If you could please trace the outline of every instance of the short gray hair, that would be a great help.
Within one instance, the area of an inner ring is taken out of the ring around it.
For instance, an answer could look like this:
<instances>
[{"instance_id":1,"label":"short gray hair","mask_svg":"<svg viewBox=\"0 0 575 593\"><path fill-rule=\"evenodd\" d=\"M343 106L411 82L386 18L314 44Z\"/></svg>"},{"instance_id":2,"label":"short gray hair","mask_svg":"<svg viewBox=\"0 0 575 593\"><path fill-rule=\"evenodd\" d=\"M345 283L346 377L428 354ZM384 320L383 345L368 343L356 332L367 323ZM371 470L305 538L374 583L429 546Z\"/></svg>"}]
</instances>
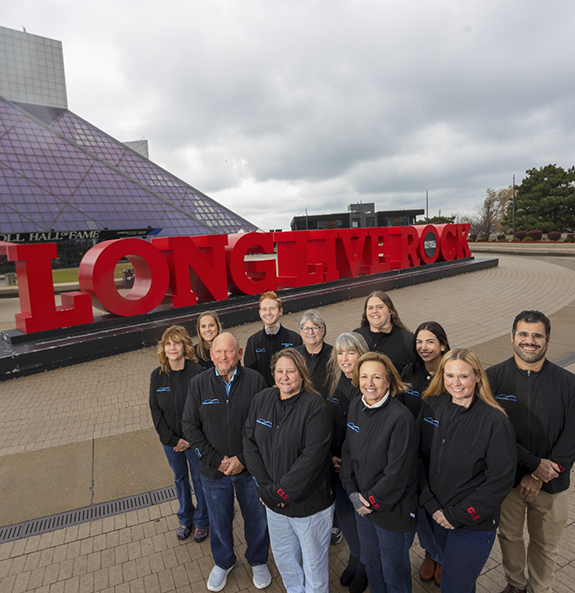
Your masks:
<instances>
[{"instance_id":1,"label":"short gray hair","mask_svg":"<svg viewBox=\"0 0 575 593\"><path fill-rule=\"evenodd\" d=\"M326 323L323 317L316 309L311 309L304 312L299 322L299 326L300 332L305 323L308 319L311 320L312 324L317 326L325 330L326 328Z\"/></svg>"}]
</instances>

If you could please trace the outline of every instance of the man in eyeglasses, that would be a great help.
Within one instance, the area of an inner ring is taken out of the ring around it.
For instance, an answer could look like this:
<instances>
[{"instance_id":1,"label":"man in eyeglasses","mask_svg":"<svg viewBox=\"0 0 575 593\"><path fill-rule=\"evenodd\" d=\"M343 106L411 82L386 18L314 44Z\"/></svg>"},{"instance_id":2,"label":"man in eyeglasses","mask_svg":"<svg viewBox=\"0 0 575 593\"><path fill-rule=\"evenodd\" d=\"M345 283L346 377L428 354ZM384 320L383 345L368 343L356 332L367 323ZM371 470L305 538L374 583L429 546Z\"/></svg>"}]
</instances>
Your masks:
<instances>
[{"instance_id":1,"label":"man in eyeglasses","mask_svg":"<svg viewBox=\"0 0 575 593\"><path fill-rule=\"evenodd\" d=\"M493 394L506 411L516 433L518 462L514 487L502 505L499 534L504 570L508 584L503 593L515 593L527 591L531 593L550 593L557 556L558 544L568 518L568 494L571 468L575 460L575 375L545 359L550 337L550 320L540 311L522 311L514 320L511 336L514 353L513 357L486 370ZM526 515L529 540L526 563L523 533Z\"/></svg>"}]
</instances>

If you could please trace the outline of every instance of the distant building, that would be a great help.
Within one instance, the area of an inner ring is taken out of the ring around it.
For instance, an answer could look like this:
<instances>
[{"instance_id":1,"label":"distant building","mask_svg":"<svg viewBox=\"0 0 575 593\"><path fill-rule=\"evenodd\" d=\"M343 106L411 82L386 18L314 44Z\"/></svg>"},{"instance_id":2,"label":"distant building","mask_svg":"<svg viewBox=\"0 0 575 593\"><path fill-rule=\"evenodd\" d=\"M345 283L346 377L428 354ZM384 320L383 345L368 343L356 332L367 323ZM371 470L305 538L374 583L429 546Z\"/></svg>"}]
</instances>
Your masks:
<instances>
[{"instance_id":1,"label":"distant building","mask_svg":"<svg viewBox=\"0 0 575 593\"><path fill-rule=\"evenodd\" d=\"M0 241L23 242L57 242L59 257L54 266L76 266L86 251L98 241L120 237L158 235L171 236L188 236L258 231L256 226L148 159L147 139L123 143L83 119L68 109L61 42L18 31L0 27Z\"/></svg>"},{"instance_id":2,"label":"distant building","mask_svg":"<svg viewBox=\"0 0 575 593\"><path fill-rule=\"evenodd\" d=\"M414 224L417 216L425 214L423 209L384 211L375 211L375 203L360 203L358 204L350 204L347 212L342 213L310 215L294 217L291 222L291 230L309 230L376 227L395 226L405 226Z\"/></svg>"}]
</instances>

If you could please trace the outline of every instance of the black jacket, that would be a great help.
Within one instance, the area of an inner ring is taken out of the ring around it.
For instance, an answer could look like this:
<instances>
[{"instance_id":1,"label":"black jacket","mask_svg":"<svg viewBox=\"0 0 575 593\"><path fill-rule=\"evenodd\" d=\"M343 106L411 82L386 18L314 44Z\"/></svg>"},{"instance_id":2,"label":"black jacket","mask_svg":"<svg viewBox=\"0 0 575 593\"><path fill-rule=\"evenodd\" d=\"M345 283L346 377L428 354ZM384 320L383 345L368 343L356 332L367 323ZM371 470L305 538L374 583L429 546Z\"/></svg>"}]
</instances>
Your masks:
<instances>
[{"instance_id":1,"label":"black jacket","mask_svg":"<svg viewBox=\"0 0 575 593\"><path fill-rule=\"evenodd\" d=\"M264 381L259 373L238 365L236 374L231 385L229 398L222 378L216 374L215 369L209 369L194 378L189 385L188 397L184 411L183 428L186 438L200 459L199 472L209 478L218 479L225 476L218 469L225 454L229 457L237 456L240 462L245 466L242 438L243 430L251 402L255 395L266 387ZM247 469L239 475L247 475Z\"/></svg>"},{"instance_id":2,"label":"black jacket","mask_svg":"<svg viewBox=\"0 0 575 593\"><path fill-rule=\"evenodd\" d=\"M275 335L268 335L264 328L248 338L246 345L244 357L244 366L256 370L263 376L268 387L272 387L275 383L270 367L271 357L277 352L288 347L296 347L302 345L302 339L299 334L280 325L280 329Z\"/></svg>"},{"instance_id":3,"label":"black jacket","mask_svg":"<svg viewBox=\"0 0 575 593\"><path fill-rule=\"evenodd\" d=\"M333 456L341 458L342 454L342 446L345 439L347 427L347 419L350 402L357 397L361 397L361 393L358 389L354 387L350 379L342 372L339 382L332 398L327 400L328 404L328 408L331 414L333 427L333 432L331 452Z\"/></svg>"},{"instance_id":4,"label":"black jacket","mask_svg":"<svg viewBox=\"0 0 575 593\"><path fill-rule=\"evenodd\" d=\"M468 408L452 403L449 393L424 399L418 422L421 437L418 470L420 489L420 503L432 516L435 511L442 509L446 518L455 528L463 526L477 530L493 530L498 526L501 504L512 488L516 461L513 429L505 415L475 396Z\"/></svg>"},{"instance_id":5,"label":"black jacket","mask_svg":"<svg viewBox=\"0 0 575 593\"><path fill-rule=\"evenodd\" d=\"M412 348L413 334L407 330L401 329L394 325L389 333L379 332L371 332L369 325L352 330L364 337L370 350L384 354L388 356L400 374L411 358Z\"/></svg>"},{"instance_id":6,"label":"black jacket","mask_svg":"<svg viewBox=\"0 0 575 593\"><path fill-rule=\"evenodd\" d=\"M422 401L421 396L428 387L431 381L431 377L424 366L419 370L423 372L414 373L412 363L410 363L401 371L401 379L410 385L406 392L401 393L396 396L412 413L415 419L418 418L422 405Z\"/></svg>"},{"instance_id":7,"label":"black jacket","mask_svg":"<svg viewBox=\"0 0 575 593\"><path fill-rule=\"evenodd\" d=\"M359 491L365 499L371 503L372 513L366 516L377 525L387 530L397 532L409 531L416 528L417 498L417 479L416 464L418 441L415 422L409 410L394 397L389 397L380 408L371 408L366 406L360 397L350 402L346 438L343 446L340 478L348 494Z\"/></svg>"},{"instance_id":8,"label":"black jacket","mask_svg":"<svg viewBox=\"0 0 575 593\"><path fill-rule=\"evenodd\" d=\"M333 348L330 344L323 343L321 352L314 354L309 354L304 343L296 348L303 356L314 387L317 392L323 395L327 395L327 387L325 384L327 372L327 365Z\"/></svg>"},{"instance_id":9,"label":"black jacket","mask_svg":"<svg viewBox=\"0 0 575 593\"><path fill-rule=\"evenodd\" d=\"M548 459L560 465L563 470L558 477L541 486L544 491L554 494L568 489L570 484L570 471L575 459L575 375L546 360L539 372L520 370L513 357L486 370L494 396L506 411L515 430L517 445L518 464L515 479L515 487L519 484L523 476L536 470L542 458Z\"/></svg>"},{"instance_id":10,"label":"black jacket","mask_svg":"<svg viewBox=\"0 0 575 593\"><path fill-rule=\"evenodd\" d=\"M291 517L305 517L310 516L330 506L334 500L332 484L332 462L330 452L332 434L331 423L325 400L318 394L305 391L281 401L278 387L264 389L254 398L244 432L244 453L249 471L254 476L261 499L273 511ZM285 507L278 507L278 503L284 503Z\"/></svg>"},{"instance_id":11,"label":"black jacket","mask_svg":"<svg viewBox=\"0 0 575 593\"><path fill-rule=\"evenodd\" d=\"M186 401L189 381L204 370L199 365L190 360L185 360L184 370L178 371L172 371L168 374L163 372L159 366L151 373L149 401L153 422L162 444L175 447L181 438L185 438L182 426L182 419L184 407Z\"/></svg>"},{"instance_id":12,"label":"black jacket","mask_svg":"<svg viewBox=\"0 0 575 593\"><path fill-rule=\"evenodd\" d=\"M208 358L206 359L201 358L199 351L199 348L197 343L194 347L196 355L198 359L198 364L205 369L209 369L214 367L214 364L208 352Z\"/></svg>"}]
</instances>

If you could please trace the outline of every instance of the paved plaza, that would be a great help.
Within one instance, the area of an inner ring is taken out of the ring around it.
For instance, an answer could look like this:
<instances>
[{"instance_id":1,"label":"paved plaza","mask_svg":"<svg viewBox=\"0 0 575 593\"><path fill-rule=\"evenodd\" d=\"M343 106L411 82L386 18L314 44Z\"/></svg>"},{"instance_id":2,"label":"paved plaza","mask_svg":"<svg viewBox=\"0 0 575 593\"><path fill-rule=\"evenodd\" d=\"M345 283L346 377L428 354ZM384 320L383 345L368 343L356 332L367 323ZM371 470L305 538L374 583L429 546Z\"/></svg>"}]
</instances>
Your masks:
<instances>
[{"instance_id":1,"label":"paved plaza","mask_svg":"<svg viewBox=\"0 0 575 593\"><path fill-rule=\"evenodd\" d=\"M154 347L0 383L0 527L172 485L172 475L151 422L148 406L149 373L158 364ZM108 593L185 593L206 591L206 579L213 565L208 540L201 544L175 539L177 502L166 503L0 545L0 593L89 593L97 591ZM499 255L499 267L396 290L390 293L403 321L412 331L423 321L434 319L444 326L452 346L473 347L487 367L512 355L509 333L514 315L522 309L540 309L552 318L552 334L548 357L553 361L575 352L575 257ZM327 343L359 325L364 298L355 299L320 308L327 322ZM554 591L561 593L575 590L575 504L571 505L570 521L562 539ZM224 592L255 591L243 555L245 547L241 514L236 514L237 561ZM478 591L499 593L505 585L497 543L479 581ZM345 543L330 548L331 591L347 591L338 580L348 558ZM420 582L417 571L423 554L416 540L412 550L414 592L439 591L437 585ZM14 327L13 314L20 309L16 300L0 299L0 328ZM259 323L230 328L244 346L248 336L261 327ZM278 572L270 561L274 581L266 591L284 591ZM284 316L284 325L296 330L299 313Z\"/></svg>"}]
</instances>

